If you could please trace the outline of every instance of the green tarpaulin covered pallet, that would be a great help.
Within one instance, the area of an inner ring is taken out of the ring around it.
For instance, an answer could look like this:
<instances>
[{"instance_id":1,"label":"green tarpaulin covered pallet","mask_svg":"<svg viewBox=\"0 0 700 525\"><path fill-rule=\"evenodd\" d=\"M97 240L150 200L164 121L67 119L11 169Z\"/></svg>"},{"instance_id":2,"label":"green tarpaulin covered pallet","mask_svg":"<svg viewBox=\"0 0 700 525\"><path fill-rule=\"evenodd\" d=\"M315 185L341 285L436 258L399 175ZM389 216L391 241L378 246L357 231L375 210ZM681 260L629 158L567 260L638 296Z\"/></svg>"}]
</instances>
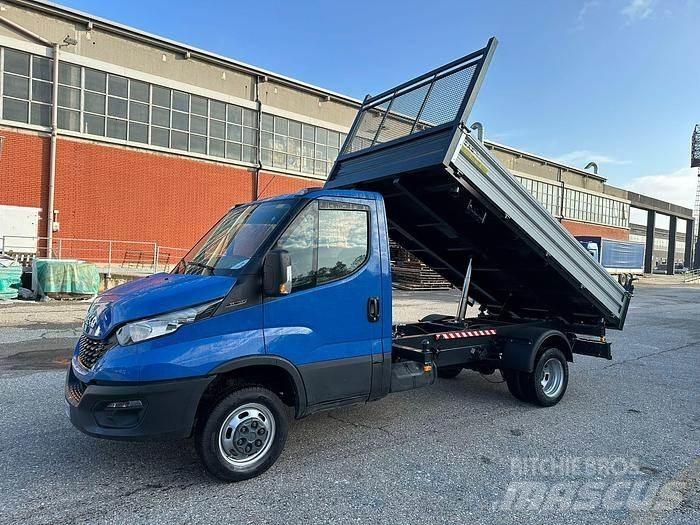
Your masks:
<instances>
[{"instance_id":1,"label":"green tarpaulin covered pallet","mask_svg":"<svg viewBox=\"0 0 700 525\"><path fill-rule=\"evenodd\" d=\"M21 280L22 268L20 265L12 266L4 266L0 265L0 300L17 298Z\"/></svg>"},{"instance_id":2,"label":"green tarpaulin covered pallet","mask_svg":"<svg viewBox=\"0 0 700 525\"><path fill-rule=\"evenodd\" d=\"M98 293L100 280L98 270L94 264L82 261L72 260L36 259L33 263L32 288L38 296L50 294L93 295Z\"/></svg>"}]
</instances>

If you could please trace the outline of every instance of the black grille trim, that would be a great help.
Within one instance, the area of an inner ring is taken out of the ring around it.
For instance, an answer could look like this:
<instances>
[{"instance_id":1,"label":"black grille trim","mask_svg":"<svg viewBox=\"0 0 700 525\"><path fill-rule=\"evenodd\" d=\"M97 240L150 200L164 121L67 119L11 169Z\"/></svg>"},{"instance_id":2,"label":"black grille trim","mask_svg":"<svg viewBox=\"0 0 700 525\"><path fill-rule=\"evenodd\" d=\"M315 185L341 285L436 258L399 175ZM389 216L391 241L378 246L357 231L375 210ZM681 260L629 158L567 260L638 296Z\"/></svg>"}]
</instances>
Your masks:
<instances>
[{"instance_id":1,"label":"black grille trim","mask_svg":"<svg viewBox=\"0 0 700 525\"><path fill-rule=\"evenodd\" d=\"M69 382L66 386L66 396L71 404L77 407L87 387L88 386L74 378L71 378L75 380Z\"/></svg>"},{"instance_id":2,"label":"black grille trim","mask_svg":"<svg viewBox=\"0 0 700 525\"><path fill-rule=\"evenodd\" d=\"M91 369L97 362L113 345L110 341L96 340L88 338L84 333L79 340L78 360L86 369Z\"/></svg>"}]
</instances>

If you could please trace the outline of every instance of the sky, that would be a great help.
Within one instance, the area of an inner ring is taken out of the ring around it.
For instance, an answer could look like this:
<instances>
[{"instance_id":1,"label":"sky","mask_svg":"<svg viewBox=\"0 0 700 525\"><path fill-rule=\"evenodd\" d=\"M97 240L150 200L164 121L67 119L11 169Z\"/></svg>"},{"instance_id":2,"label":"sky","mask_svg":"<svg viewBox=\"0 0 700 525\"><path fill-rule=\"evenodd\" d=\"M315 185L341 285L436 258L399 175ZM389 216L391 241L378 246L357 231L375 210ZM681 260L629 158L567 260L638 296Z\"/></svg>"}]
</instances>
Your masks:
<instances>
[{"instance_id":1,"label":"sky","mask_svg":"<svg viewBox=\"0 0 700 525\"><path fill-rule=\"evenodd\" d=\"M593 160L609 183L692 208L698 171L689 169L690 137L694 125L700 122L700 0L517 0L488 2L465 0L356 0L352 2L267 0L263 2L152 0L61 0L64 5L154 33L357 98L379 92L484 46L489 37L496 36L500 42L469 121L483 121L488 139L582 168Z\"/></svg>"}]
</instances>

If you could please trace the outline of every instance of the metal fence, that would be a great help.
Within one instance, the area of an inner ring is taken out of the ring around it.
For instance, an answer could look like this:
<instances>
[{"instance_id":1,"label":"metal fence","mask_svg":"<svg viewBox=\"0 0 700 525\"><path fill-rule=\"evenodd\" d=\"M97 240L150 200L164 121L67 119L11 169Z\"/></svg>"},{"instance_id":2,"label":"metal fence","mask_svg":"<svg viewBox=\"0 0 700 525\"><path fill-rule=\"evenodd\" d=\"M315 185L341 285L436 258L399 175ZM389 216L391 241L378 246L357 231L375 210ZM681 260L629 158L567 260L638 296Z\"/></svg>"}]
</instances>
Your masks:
<instances>
[{"instance_id":1,"label":"metal fence","mask_svg":"<svg viewBox=\"0 0 700 525\"><path fill-rule=\"evenodd\" d=\"M686 283L700 283L700 269L693 269L684 274L683 275L683 282Z\"/></svg>"},{"instance_id":2,"label":"metal fence","mask_svg":"<svg viewBox=\"0 0 700 525\"><path fill-rule=\"evenodd\" d=\"M480 77L479 73L489 58L497 42L493 38L486 47L476 52L461 58L379 95L365 99L343 148L342 154L348 154L415 134L437 127L457 124L465 118L473 101L472 93L478 90L477 82Z\"/></svg>"},{"instance_id":3,"label":"metal fence","mask_svg":"<svg viewBox=\"0 0 700 525\"><path fill-rule=\"evenodd\" d=\"M51 258L60 259L78 259L95 263L108 273L122 272L148 274L172 269L188 251L189 249L163 246L155 242L131 241L104 239L58 238L54 236L50 253ZM49 256L47 237L14 236L8 235L0 237L0 254L11 257L25 264L30 264L33 259Z\"/></svg>"}]
</instances>

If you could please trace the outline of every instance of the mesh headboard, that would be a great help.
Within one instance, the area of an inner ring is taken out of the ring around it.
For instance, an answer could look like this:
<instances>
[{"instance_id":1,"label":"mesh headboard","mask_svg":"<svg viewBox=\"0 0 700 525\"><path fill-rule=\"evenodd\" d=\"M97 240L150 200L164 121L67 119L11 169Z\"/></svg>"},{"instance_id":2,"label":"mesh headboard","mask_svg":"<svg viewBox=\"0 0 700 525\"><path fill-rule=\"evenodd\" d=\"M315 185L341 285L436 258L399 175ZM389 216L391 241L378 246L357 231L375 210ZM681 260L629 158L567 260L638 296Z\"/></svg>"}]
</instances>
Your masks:
<instances>
[{"instance_id":1,"label":"mesh headboard","mask_svg":"<svg viewBox=\"0 0 700 525\"><path fill-rule=\"evenodd\" d=\"M455 127L465 122L481 83L483 68L487 66L497 42L495 38L491 38L486 47L373 97L365 99L341 151L341 156L350 154L418 134L439 127Z\"/></svg>"}]
</instances>

